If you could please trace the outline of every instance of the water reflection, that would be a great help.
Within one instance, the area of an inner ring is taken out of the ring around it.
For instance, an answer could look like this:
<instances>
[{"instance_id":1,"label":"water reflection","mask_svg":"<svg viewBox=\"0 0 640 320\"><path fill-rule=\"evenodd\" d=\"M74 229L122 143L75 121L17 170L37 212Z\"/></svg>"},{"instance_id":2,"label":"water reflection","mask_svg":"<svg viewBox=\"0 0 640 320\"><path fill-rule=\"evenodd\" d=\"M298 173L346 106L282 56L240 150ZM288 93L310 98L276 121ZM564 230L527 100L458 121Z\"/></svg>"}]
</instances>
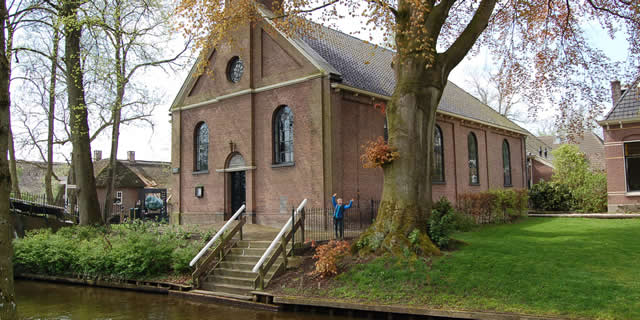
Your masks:
<instances>
[{"instance_id":1,"label":"water reflection","mask_svg":"<svg viewBox=\"0 0 640 320\"><path fill-rule=\"evenodd\" d=\"M295 320L299 319L312 320L335 320L348 319L341 317L329 317L328 315L303 313L255 311L220 305L196 303L163 295L143 293L119 290L18 280L16 284L16 292L19 312L21 319L45 319L52 320L75 319L83 320L87 319L140 320L144 319L155 320L175 319L194 320L202 319L219 320L245 319L250 320Z\"/></svg>"}]
</instances>

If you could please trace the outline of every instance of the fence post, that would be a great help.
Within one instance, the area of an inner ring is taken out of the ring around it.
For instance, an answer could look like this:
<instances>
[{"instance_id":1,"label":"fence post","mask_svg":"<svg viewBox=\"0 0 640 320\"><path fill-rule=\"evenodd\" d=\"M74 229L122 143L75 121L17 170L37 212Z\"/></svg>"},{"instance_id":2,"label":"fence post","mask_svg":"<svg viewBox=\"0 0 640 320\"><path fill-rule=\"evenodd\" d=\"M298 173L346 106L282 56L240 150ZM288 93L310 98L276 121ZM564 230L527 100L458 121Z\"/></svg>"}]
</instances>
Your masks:
<instances>
[{"instance_id":1,"label":"fence post","mask_svg":"<svg viewBox=\"0 0 640 320\"><path fill-rule=\"evenodd\" d=\"M302 222L301 225L301 233L302 243L306 242L305 241L305 208L302 208L301 215Z\"/></svg>"},{"instance_id":2,"label":"fence post","mask_svg":"<svg viewBox=\"0 0 640 320\"><path fill-rule=\"evenodd\" d=\"M292 235L291 236L292 246L292 250L291 254L292 258L294 256L295 238L295 208L292 208L291 215L291 222L292 220L291 231ZM284 248L285 253L284 253L286 257L286 245Z\"/></svg>"}]
</instances>

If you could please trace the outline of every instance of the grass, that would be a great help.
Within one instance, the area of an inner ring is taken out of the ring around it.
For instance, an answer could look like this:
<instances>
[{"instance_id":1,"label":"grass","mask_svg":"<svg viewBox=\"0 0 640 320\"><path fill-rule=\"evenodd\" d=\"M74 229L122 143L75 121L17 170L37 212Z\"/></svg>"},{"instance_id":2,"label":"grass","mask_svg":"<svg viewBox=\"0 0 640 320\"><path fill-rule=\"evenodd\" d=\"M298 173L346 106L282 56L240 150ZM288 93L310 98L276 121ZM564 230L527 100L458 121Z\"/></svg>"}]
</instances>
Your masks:
<instances>
[{"instance_id":1,"label":"grass","mask_svg":"<svg viewBox=\"0 0 640 320\"><path fill-rule=\"evenodd\" d=\"M478 310L605 319L640 319L640 220L631 219L619 220L530 218L516 224L484 227L474 232L458 233L453 236L470 244L459 250L428 262L420 260L411 262L392 258L379 258L368 263L358 265L335 279L329 289L322 290L322 295L388 303L401 303L448 309Z\"/></svg>"}]
</instances>

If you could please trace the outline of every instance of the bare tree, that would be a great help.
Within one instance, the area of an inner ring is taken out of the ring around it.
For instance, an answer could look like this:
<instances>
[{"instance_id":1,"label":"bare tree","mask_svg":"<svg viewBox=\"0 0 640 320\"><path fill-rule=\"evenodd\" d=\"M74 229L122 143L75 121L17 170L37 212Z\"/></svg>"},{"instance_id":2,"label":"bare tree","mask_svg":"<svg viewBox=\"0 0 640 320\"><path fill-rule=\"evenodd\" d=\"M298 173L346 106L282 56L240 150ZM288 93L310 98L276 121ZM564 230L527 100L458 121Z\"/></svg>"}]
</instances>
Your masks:
<instances>
[{"instance_id":1,"label":"bare tree","mask_svg":"<svg viewBox=\"0 0 640 320\"><path fill-rule=\"evenodd\" d=\"M130 108L134 105L143 105L148 103L149 97L140 97L141 99L133 99L131 90L135 88L135 75L146 68L171 66L182 56L187 49L187 43L172 56L164 57L166 48L165 44L171 40L169 22L170 4L164 1L154 0L101 0L92 2L88 9L93 17L97 18L93 31L96 35L93 39L105 39L98 44L101 52L110 53L110 58L107 63L99 63L113 68L102 71L115 90L111 107L112 128L110 158L107 170L107 188L102 218L106 219L110 214L116 179L116 166L120 127L123 108Z\"/></svg>"},{"instance_id":2,"label":"bare tree","mask_svg":"<svg viewBox=\"0 0 640 320\"><path fill-rule=\"evenodd\" d=\"M13 264L12 259L13 255L12 240L13 230L9 208L9 198L11 179L7 158L7 152L9 141L9 116L10 100L9 90L10 68L6 48L5 30L8 13L5 0L0 1L0 120L0 275L0 318L5 319L13 319L17 318L14 288L13 271Z\"/></svg>"}]
</instances>

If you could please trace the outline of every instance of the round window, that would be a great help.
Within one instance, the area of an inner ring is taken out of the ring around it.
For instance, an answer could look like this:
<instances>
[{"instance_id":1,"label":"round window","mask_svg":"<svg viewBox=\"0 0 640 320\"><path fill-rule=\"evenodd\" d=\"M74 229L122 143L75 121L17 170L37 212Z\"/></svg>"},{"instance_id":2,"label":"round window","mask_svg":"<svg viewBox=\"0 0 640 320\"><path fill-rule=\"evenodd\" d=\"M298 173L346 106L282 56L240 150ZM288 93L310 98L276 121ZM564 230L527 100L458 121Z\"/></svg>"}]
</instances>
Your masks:
<instances>
[{"instance_id":1,"label":"round window","mask_svg":"<svg viewBox=\"0 0 640 320\"><path fill-rule=\"evenodd\" d=\"M236 56L231 59L228 64L227 71L228 80L234 83L238 83L241 78L244 70L243 62L240 58Z\"/></svg>"}]
</instances>

